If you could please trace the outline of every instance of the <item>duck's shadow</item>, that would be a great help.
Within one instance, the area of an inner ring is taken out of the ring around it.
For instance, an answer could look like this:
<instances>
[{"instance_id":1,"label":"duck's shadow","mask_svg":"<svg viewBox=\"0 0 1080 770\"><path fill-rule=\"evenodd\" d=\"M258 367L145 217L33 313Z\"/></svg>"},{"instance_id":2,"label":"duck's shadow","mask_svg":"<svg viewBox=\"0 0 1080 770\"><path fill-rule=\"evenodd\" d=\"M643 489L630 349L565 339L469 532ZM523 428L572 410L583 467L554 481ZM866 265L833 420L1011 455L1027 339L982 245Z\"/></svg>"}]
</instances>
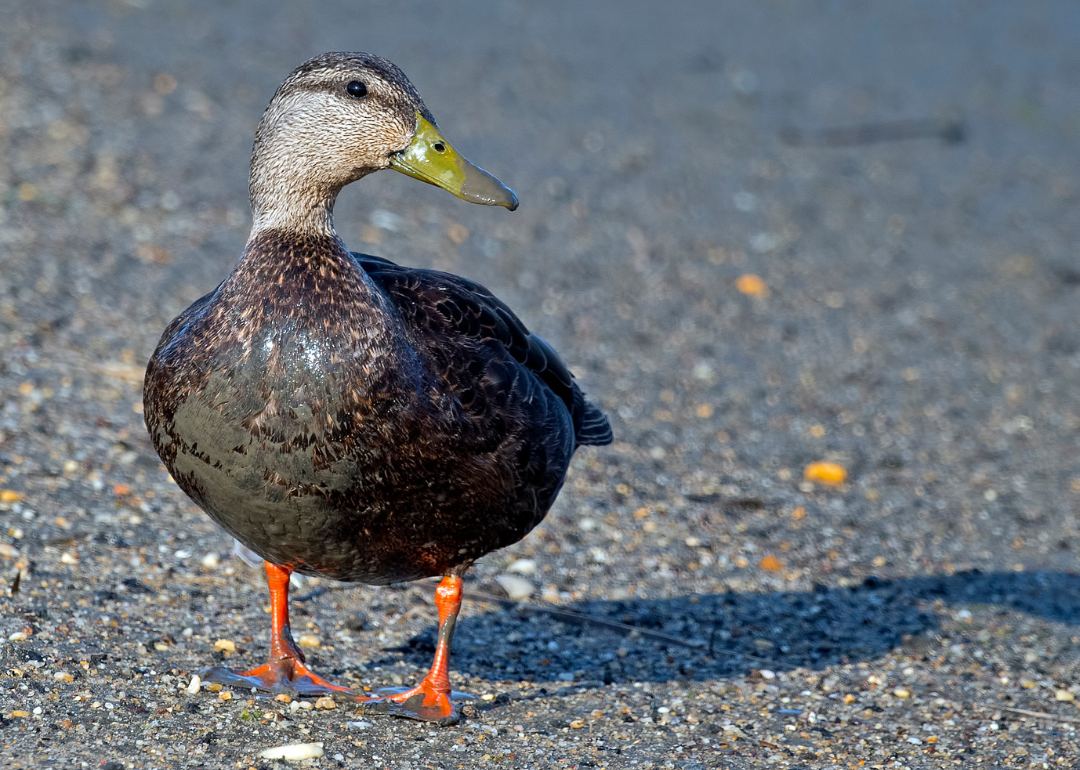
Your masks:
<instances>
[{"instance_id":1,"label":"duck's shadow","mask_svg":"<svg viewBox=\"0 0 1080 770\"><path fill-rule=\"evenodd\" d=\"M994 605L1062 623L1080 625L1080 576L1062 572L982 573L975 571L946 576L888 580L870 578L851 588L816 587L812 592L730 593L688 596L670 599L582 602L569 608L588 615L667 634L692 643L688 646L624 635L589 624L563 623L542 614L505 610L470 614L468 605L456 630L453 668L492 680L611 683L684 680L699 681L748 674L753 669L788 670L797 667L820 669L828 665L874 659L902 646L917 656L931 648L929 637L941 626L937 608ZM385 652L403 654L406 662L419 668L428 666L434 640L434 628L413 637L405 647Z\"/></svg>"}]
</instances>

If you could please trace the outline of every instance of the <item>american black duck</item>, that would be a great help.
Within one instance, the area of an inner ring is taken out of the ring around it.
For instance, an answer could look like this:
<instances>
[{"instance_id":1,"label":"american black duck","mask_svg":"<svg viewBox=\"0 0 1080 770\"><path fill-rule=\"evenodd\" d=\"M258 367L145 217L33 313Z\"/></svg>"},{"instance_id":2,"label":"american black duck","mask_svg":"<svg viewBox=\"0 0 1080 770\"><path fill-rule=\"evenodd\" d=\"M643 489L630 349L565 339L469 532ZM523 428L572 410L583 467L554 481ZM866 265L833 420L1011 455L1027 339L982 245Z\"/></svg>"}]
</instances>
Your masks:
<instances>
[{"instance_id":1,"label":"american black duck","mask_svg":"<svg viewBox=\"0 0 1080 770\"><path fill-rule=\"evenodd\" d=\"M372 699L389 712L431 721L456 721L446 666L462 593L462 576L477 558L521 539L542 520L558 493L576 447L611 443L609 421L580 391L560 357L483 286L448 273L399 266L381 258L351 253L333 230L333 204L342 187L380 169L393 168L475 203L517 208L517 196L496 179L460 156L440 134L432 115L402 71L385 59L361 53L327 53L302 64L279 86L256 132L250 178L253 227L242 257L223 283L182 312L166 329L147 369L144 394L145 420L155 448L177 483L205 512L265 561L272 606L271 652L267 664L244 673L211 666L202 678L240 687L306 693L351 692L311 672L290 634L287 591L291 572L370 584L384 584L442 575L436 598L439 616L438 647L431 670L417 688Z\"/></svg>"}]
</instances>

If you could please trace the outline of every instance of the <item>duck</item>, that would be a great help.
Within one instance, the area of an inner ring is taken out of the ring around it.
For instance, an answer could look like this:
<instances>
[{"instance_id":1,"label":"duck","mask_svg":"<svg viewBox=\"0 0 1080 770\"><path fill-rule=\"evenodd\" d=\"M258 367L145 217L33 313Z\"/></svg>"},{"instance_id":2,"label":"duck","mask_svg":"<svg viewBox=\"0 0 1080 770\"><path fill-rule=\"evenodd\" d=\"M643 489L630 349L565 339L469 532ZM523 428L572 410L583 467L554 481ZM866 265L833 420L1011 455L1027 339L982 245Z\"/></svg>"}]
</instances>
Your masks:
<instances>
[{"instance_id":1,"label":"duck","mask_svg":"<svg viewBox=\"0 0 1080 770\"><path fill-rule=\"evenodd\" d=\"M252 229L234 270L221 283L169 323L146 368L143 417L154 448L178 486L200 509L264 562L271 607L270 649L266 664L242 672L214 665L200 671L202 681L261 692L352 698L374 711L441 724L457 723L459 713L448 670L453 631L462 603L464 574L480 557L521 540L545 517L559 493L576 449L612 443L609 419L584 394L557 352L483 285L447 272L408 267L348 249L334 228L334 202L344 186L390 168L476 204L517 209L518 196L497 178L463 158L443 136L432 114L402 70L384 58L364 53L331 51L296 67L274 94L256 130L249 180ZM311 671L290 631L288 593L292 573L377 586L440 576L435 595L439 632L432 666L416 687L366 695Z\"/></svg>"}]
</instances>

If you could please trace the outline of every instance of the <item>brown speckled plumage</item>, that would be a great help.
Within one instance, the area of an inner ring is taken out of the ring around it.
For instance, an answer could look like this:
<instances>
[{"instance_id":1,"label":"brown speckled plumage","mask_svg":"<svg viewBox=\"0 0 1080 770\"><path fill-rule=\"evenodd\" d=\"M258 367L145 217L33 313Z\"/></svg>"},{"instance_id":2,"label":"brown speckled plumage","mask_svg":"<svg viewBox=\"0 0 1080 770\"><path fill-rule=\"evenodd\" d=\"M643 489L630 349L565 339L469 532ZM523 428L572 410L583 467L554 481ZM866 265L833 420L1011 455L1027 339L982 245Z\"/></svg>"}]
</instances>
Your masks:
<instances>
[{"instance_id":1,"label":"brown speckled plumage","mask_svg":"<svg viewBox=\"0 0 1080 770\"><path fill-rule=\"evenodd\" d=\"M480 285L444 273L400 267L379 258L351 254L333 232L330 210L341 186L379 168L410 139L401 129L427 110L399 70L372 56L345 54L320 57L297 70L275 96L260 127L252 168L253 233L234 272L214 291L194 303L167 328L146 372L145 420L158 453L182 489L217 522L267 561L307 574L378 584L460 572L481 555L519 540L543 518L559 490L575 447L611 441L607 420L582 394L553 350ZM321 104L338 114L352 108L332 92L340 80L362 76L387 98L369 100L355 130L326 125ZM320 126L325 134L315 149L308 147ZM316 154L339 162L306 164Z\"/></svg>"}]
</instances>

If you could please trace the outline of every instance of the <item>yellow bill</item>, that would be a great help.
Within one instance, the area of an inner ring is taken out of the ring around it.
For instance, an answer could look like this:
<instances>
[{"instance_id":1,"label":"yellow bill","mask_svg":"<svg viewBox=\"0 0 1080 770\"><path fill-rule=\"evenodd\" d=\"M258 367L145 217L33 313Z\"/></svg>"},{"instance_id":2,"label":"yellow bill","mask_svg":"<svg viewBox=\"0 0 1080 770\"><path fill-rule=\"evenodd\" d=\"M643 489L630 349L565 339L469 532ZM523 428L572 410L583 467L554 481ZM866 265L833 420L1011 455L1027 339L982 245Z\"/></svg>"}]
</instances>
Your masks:
<instances>
[{"instance_id":1,"label":"yellow bill","mask_svg":"<svg viewBox=\"0 0 1080 770\"><path fill-rule=\"evenodd\" d=\"M408 147L390 157L390 166L399 172L444 189L463 200L483 205L502 206L512 211L518 207L518 199L515 193L492 175L464 158L445 140L434 124L417 113L417 128L414 138Z\"/></svg>"}]
</instances>

